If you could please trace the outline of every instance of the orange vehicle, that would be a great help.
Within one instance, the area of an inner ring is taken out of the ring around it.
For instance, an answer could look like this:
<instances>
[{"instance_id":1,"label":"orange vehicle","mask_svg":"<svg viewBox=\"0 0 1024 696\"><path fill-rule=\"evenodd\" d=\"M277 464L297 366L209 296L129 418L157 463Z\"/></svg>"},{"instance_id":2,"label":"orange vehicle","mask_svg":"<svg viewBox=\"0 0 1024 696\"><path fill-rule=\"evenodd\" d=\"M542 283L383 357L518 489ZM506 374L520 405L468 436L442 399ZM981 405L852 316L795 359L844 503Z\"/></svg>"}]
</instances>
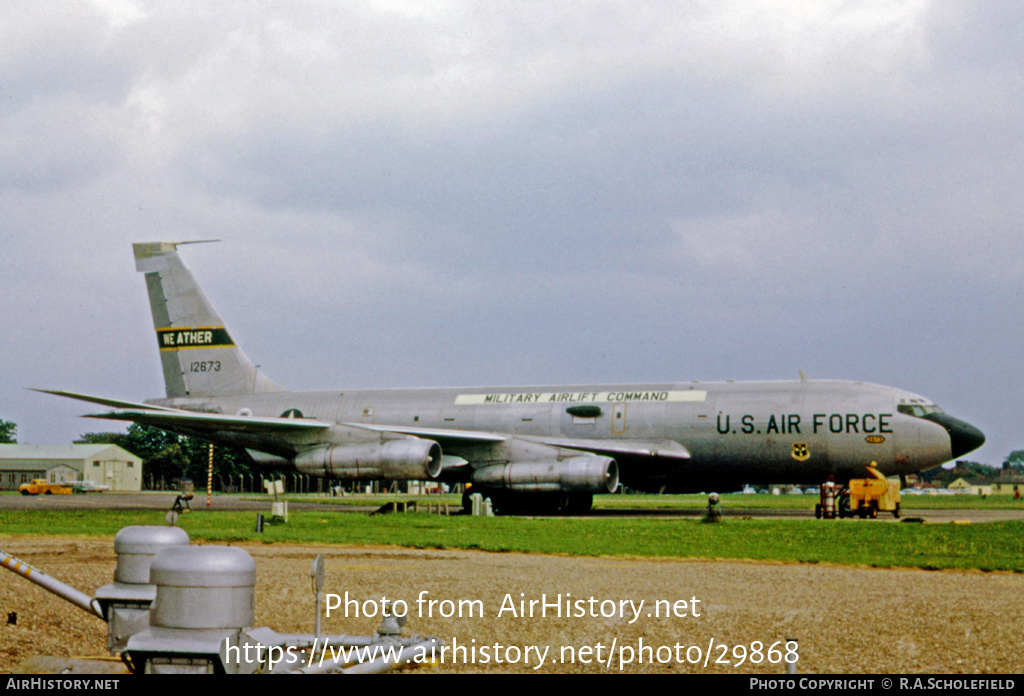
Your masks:
<instances>
[{"instance_id":1,"label":"orange vehicle","mask_svg":"<svg viewBox=\"0 0 1024 696\"><path fill-rule=\"evenodd\" d=\"M66 486L60 483L49 483L44 479L35 479L28 483L22 484L19 488L20 493L23 495L51 494L68 495L72 494L73 490L70 486Z\"/></svg>"}]
</instances>

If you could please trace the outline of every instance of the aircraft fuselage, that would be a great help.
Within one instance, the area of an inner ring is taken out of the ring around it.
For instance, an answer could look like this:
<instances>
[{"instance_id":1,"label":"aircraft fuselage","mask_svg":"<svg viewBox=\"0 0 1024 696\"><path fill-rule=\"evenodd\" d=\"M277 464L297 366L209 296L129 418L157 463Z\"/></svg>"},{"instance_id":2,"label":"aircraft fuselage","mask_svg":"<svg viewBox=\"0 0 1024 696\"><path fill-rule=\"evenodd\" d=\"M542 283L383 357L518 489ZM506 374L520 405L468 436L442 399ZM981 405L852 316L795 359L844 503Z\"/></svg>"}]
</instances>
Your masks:
<instances>
[{"instance_id":1,"label":"aircraft fuselage","mask_svg":"<svg viewBox=\"0 0 1024 696\"><path fill-rule=\"evenodd\" d=\"M419 434L426 429L496 433L551 443L600 441L604 444L667 441L686 444L688 459L628 454L617 455L622 483L634 489L671 491L726 490L749 484L780 482L817 485L832 475L838 481L864 475L865 467L875 462L884 475L910 474L941 464L956 456L953 434L943 425L899 411L901 402L928 403L924 398L889 387L858 382L813 380L786 382L675 383L624 385L362 390L297 392L287 391L204 398L161 399L150 403L189 410L270 417L294 416L339 424L386 426L391 430ZM483 452L487 444L446 441L440 436L444 453L474 462L495 460Z\"/></svg>"},{"instance_id":2,"label":"aircraft fuselage","mask_svg":"<svg viewBox=\"0 0 1024 696\"><path fill-rule=\"evenodd\" d=\"M886 475L907 474L936 466L979 447L985 439L981 431L943 412L926 398L890 387L847 381L676 383L319 391L290 391L263 374L234 341L222 319L178 254L179 243L153 242L133 245L137 271L144 273L167 396L145 404L68 392L52 392L114 409L91 417L132 421L215 442L246 447L258 463L335 480L439 480L464 482L508 505L513 498L552 502L569 511L589 509L594 493L615 491L620 482L631 488L652 491L729 491L747 484L820 484L832 476L838 484L866 474L868 465Z\"/></svg>"}]
</instances>

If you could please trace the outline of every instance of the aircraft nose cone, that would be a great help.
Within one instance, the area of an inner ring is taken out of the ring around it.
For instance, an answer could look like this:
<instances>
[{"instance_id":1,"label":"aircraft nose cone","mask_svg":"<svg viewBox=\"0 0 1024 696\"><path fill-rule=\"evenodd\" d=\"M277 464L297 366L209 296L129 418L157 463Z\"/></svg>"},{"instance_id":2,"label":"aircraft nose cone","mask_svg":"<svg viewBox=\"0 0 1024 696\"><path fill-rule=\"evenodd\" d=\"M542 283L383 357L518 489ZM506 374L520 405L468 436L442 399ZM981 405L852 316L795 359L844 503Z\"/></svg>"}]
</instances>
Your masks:
<instances>
[{"instance_id":1,"label":"aircraft nose cone","mask_svg":"<svg viewBox=\"0 0 1024 696\"><path fill-rule=\"evenodd\" d=\"M985 443L985 437L981 430L966 422L944 413L938 413L927 416L928 420L932 420L945 428L949 434L951 442L951 450L954 459L979 448Z\"/></svg>"},{"instance_id":2,"label":"aircraft nose cone","mask_svg":"<svg viewBox=\"0 0 1024 696\"><path fill-rule=\"evenodd\" d=\"M963 421L958 421L958 425L949 429L951 440L951 446L954 458L959 457L980 448L984 443L986 438L981 430Z\"/></svg>"}]
</instances>

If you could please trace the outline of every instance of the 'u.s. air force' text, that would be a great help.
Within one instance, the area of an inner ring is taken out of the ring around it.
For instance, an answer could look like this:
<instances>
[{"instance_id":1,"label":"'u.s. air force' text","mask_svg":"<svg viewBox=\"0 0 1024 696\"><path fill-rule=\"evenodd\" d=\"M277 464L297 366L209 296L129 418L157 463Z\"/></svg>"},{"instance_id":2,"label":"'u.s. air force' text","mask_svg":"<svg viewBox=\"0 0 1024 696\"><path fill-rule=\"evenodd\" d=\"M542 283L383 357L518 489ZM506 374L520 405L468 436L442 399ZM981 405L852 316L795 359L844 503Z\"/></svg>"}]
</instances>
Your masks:
<instances>
[{"instance_id":1,"label":"'u.s. air force' text","mask_svg":"<svg viewBox=\"0 0 1024 696\"><path fill-rule=\"evenodd\" d=\"M835 434L847 433L868 435L892 433L892 413L840 414L819 414L811 415L809 423L805 422L799 414L771 414L766 423L750 414L745 414L735 419L729 414L718 414L716 426L718 434L804 434L802 428L809 428L809 432L813 434L827 432Z\"/></svg>"}]
</instances>

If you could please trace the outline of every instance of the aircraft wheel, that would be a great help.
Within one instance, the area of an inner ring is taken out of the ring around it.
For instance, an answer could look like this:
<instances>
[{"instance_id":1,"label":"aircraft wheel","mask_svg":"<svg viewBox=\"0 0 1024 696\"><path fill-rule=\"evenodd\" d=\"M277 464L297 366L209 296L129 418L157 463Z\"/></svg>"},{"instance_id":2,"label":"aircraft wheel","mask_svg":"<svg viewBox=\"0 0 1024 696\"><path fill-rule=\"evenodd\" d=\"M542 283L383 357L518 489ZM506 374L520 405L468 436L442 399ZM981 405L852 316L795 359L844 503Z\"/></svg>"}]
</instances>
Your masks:
<instances>
[{"instance_id":1,"label":"aircraft wheel","mask_svg":"<svg viewBox=\"0 0 1024 696\"><path fill-rule=\"evenodd\" d=\"M464 514L472 514L472 504L470 499L471 491L466 489L462 495L462 502L463 510Z\"/></svg>"},{"instance_id":2,"label":"aircraft wheel","mask_svg":"<svg viewBox=\"0 0 1024 696\"><path fill-rule=\"evenodd\" d=\"M846 518L852 516L849 494L840 495L838 501L838 513L840 518Z\"/></svg>"},{"instance_id":3,"label":"aircraft wheel","mask_svg":"<svg viewBox=\"0 0 1024 696\"><path fill-rule=\"evenodd\" d=\"M495 516L508 515L516 515L521 507L513 502L514 497L508 494L502 495L495 493L485 494L485 499L489 497L491 501L491 506L492 512Z\"/></svg>"},{"instance_id":4,"label":"aircraft wheel","mask_svg":"<svg viewBox=\"0 0 1024 696\"><path fill-rule=\"evenodd\" d=\"M816 504L815 507L815 518L817 519L821 519L822 517L822 508L821 504Z\"/></svg>"},{"instance_id":5,"label":"aircraft wheel","mask_svg":"<svg viewBox=\"0 0 1024 696\"><path fill-rule=\"evenodd\" d=\"M574 515L584 514L590 511L593 505L593 494L571 494L566 496L560 506L563 512L567 514Z\"/></svg>"}]
</instances>

